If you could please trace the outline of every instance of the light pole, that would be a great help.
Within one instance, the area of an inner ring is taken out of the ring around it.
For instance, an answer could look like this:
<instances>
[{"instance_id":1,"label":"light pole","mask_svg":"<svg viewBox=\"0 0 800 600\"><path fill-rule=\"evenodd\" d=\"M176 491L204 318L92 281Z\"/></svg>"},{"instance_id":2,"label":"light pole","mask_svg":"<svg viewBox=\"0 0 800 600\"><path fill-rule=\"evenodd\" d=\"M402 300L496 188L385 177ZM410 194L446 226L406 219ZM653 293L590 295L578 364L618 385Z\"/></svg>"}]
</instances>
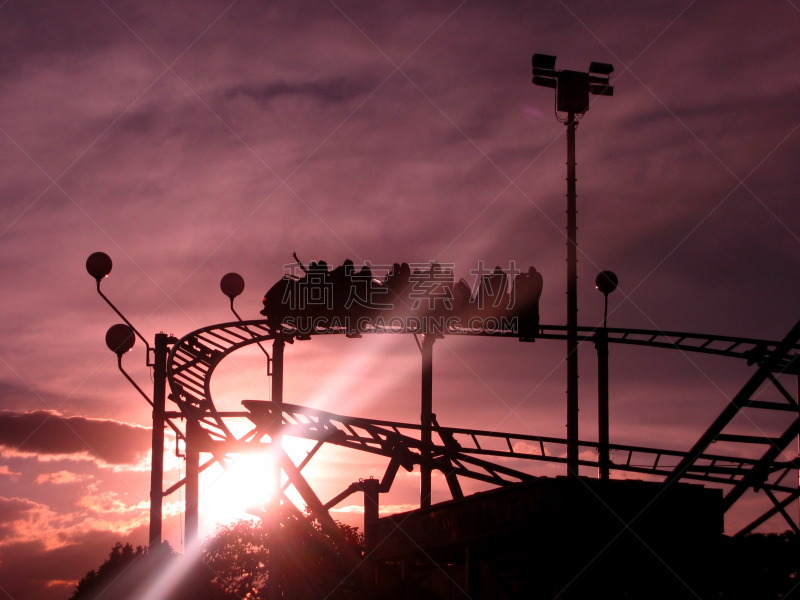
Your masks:
<instances>
[{"instance_id":1,"label":"light pole","mask_svg":"<svg viewBox=\"0 0 800 600\"><path fill-rule=\"evenodd\" d=\"M604 294L604 316L603 327L595 332L594 339L598 357L598 451L599 479L608 480L610 476L609 435L609 406L608 383L608 342L607 319L608 295L617 288L618 280L616 274L610 271L603 271L596 276L595 284L597 289Z\"/></svg>"},{"instance_id":2,"label":"light pole","mask_svg":"<svg viewBox=\"0 0 800 600\"><path fill-rule=\"evenodd\" d=\"M534 54L532 60L534 85L556 89L556 111L567 113L567 119L557 118L567 126L567 335L567 466L569 478L578 478L579 461L578 434L578 417L579 405L578 398L577 263L577 231L575 133L577 121L589 108L589 94L613 96L613 87L608 83L614 66L604 63L592 62L587 73L565 70L555 71L556 56Z\"/></svg>"},{"instance_id":3,"label":"light pole","mask_svg":"<svg viewBox=\"0 0 800 600\"><path fill-rule=\"evenodd\" d=\"M148 342L130 322L102 292L100 288L101 281L111 273L113 264L109 256L101 252L95 252L87 258L86 265L87 272L96 280L98 293L105 301L126 323L111 326L106 335L106 343L109 349L117 355L119 369L152 407L152 438L150 502L150 522L148 544L152 548L160 544L162 540L163 461L164 443L166 385L166 364L168 352L168 345L176 342L175 338L163 333L155 334L155 347L151 348ZM147 395L122 368L122 356L132 349L137 335L146 345L146 365L154 368L153 381L153 396L152 401ZM154 357L151 363L151 350Z\"/></svg>"}]
</instances>

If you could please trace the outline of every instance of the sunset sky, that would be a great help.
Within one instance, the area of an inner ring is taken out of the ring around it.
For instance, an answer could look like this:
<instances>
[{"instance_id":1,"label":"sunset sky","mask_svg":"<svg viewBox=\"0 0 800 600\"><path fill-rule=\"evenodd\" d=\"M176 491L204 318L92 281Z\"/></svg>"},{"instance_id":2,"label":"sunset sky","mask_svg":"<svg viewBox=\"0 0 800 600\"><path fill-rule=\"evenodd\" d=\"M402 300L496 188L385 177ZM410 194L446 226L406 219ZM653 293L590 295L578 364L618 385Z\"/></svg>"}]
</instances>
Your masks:
<instances>
[{"instance_id":1,"label":"sunset sky","mask_svg":"<svg viewBox=\"0 0 800 600\"><path fill-rule=\"evenodd\" d=\"M586 70L591 60L614 64L615 97L598 97L577 129L580 324L602 323L603 300L592 283L599 270L615 270L621 283L609 300L609 325L781 339L800 317L800 68L800 5L790 0L596 3L572 0L548 2L264 2L255 0L175 2L101 0L88 2L0 0L0 273L4 282L0 333L0 589L11 599L65 599L84 572L99 565L116 540L146 544L149 479L149 407L120 374L103 336L119 319L98 297L83 264L90 253L104 250L115 262L103 290L148 339L160 330L180 337L200 327L233 319L218 283L224 273L239 272L247 284L235 307L244 318L258 319L262 296L297 253L301 260L446 263L470 283L480 260L487 266L535 266L544 276L541 323L566 324L565 127L555 119L553 92L531 84L530 59L534 52L558 55L557 69ZM566 435L564 342L448 338L435 344L434 410L441 424L541 435ZM742 362L670 351L611 347L611 441L687 450L753 372ZM410 335L315 340L287 347L285 401L339 413L412 422L419 420L419 351ZM264 457L237 458L228 474L214 466L201 479L201 535L269 495ZM221 367L213 388L219 408L237 410L242 399L268 398L263 354L251 348ZM325 449L305 472L325 501L359 478L382 475L385 462ZM595 348L581 347L581 439L596 439ZM418 497L418 475L401 473L385 504L407 510ZM165 499L165 538L181 549L180 494ZM123 361L140 387L152 389L141 343ZM183 465L168 437L166 484L182 477ZM360 525L356 495L334 517ZM747 505L726 523L732 530L748 521ZM434 501L447 499L440 481L434 484ZM289 442L290 451L302 454L303 443Z\"/></svg>"}]
</instances>

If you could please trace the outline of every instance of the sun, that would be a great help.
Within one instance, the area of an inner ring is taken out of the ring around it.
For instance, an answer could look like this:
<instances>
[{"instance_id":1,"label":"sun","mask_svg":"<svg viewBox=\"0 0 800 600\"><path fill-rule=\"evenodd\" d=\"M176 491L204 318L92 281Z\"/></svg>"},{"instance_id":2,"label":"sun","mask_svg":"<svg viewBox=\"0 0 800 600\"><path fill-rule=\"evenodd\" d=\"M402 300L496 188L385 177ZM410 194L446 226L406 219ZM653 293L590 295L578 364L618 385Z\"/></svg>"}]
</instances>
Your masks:
<instances>
[{"instance_id":1,"label":"sun","mask_svg":"<svg viewBox=\"0 0 800 600\"><path fill-rule=\"evenodd\" d=\"M248 513L249 509L265 507L273 498L275 491L273 487L274 477L274 458L266 446L260 451L228 455L226 470L216 463L200 474L199 487L199 500L200 538L214 534L217 524L226 524L241 519L253 520L259 518ZM285 436L281 445L296 465L307 455L311 445L308 441ZM290 485L285 493L287 499L302 510L304 502ZM312 475L319 470L310 464L303 472L305 476ZM286 484L286 475L282 474L282 483ZM201 458L202 463L208 455L204 454Z\"/></svg>"},{"instance_id":2,"label":"sun","mask_svg":"<svg viewBox=\"0 0 800 600\"><path fill-rule=\"evenodd\" d=\"M240 519L252 519L256 518L246 512L249 508L265 506L273 496L272 476L274 461L272 456L266 452L229 455L227 470L223 470L219 464L213 465L200 475L200 485L199 509L201 525L201 537L212 533L217 523L224 524Z\"/></svg>"}]
</instances>

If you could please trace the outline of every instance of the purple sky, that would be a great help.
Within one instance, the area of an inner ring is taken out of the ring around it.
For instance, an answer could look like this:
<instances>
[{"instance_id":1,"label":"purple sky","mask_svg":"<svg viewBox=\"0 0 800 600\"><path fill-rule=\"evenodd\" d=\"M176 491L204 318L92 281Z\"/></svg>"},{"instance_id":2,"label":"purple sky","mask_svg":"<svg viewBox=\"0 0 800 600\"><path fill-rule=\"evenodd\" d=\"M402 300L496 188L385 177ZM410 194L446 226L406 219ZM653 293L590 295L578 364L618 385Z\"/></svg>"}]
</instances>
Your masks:
<instances>
[{"instance_id":1,"label":"purple sky","mask_svg":"<svg viewBox=\"0 0 800 600\"><path fill-rule=\"evenodd\" d=\"M592 285L598 271L611 268L620 276L620 289L610 297L610 325L780 339L797 320L800 303L800 169L800 6L792 1L615 3L614 9L594 2L380 2L60 2L0 1L0 270L3 280L0 362L0 511L0 587L15 600L65 598L85 571L98 565L116 540L145 543L149 407L121 377L103 341L106 329L119 320L97 296L83 263L94 250L111 254L115 268L102 288L148 338L161 330L180 336L199 327L232 319L218 282L227 271L241 272L247 285L236 306L244 318L258 318L263 293L282 275L295 250L303 261L453 262L458 279L479 265L535 265L545 279L540 318L544 324L565 324L565 129L553 115L553 93L530 84L531 53L557 54L557 68L585 70L591 60L613 63L615 97L598 99L577 129L580 324L597 325L602 319L602 297ZM449 338L436 344L434 406L441 424L563 436L565 419L564 343ZM752 372L742 362L662 351L611 347L612 441L687 449ZM287 349L286 401L347 414L415 421L419 414L419 354L410 336L315 340ZM269 385L258 350L238 356L219 373L215 396L231 410L244 398L264 398ZM383 463L329 450L308 475L325 500L359 477L381 476ZM594 348L581 349L581 438L595 439ZM203 513L204 534L236 512L221 490L236 477L208 472L202 487L212 506L232 509ZM416 477L405 474L385 502L400 506L414 502ZM167 499L167 537L180 548L178 496ZM140 385L150 386L140 344L124 362ZM169 441L169 483L182 467ZM239 482L259 476L240 468Z\"/></svg>"}]
</instances>

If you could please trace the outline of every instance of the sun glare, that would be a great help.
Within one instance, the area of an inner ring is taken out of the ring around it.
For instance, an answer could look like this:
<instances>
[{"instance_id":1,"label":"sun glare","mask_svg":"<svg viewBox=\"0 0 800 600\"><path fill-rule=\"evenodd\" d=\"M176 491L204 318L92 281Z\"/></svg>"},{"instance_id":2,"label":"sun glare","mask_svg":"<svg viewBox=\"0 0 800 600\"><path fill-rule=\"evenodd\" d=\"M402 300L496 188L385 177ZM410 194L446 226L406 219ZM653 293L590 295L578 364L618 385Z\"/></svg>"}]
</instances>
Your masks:
<instances>
[{"instance_id":1,"label":"sun glare","mask_svg":"<svg viewBox=\"0 0 800 600\"><path fill-rule=\"evenodd\" d=\"M225 524L241 519L257 519L246 511L252 508L263 508L273 497L273 469L274 461L272 455L267 451L236 455L229 455L227 471L218 464L213 465L200 475L200 497L199 501L200 533L201 538L213 534L217 524ZM285 436L281 445L295 464L299 464L312 446L308 441ZM297 506L302 508L304 504L291 485L285 495ZM314 477L320 467L310 463L303 471L303 475ZM281 479L285 484L286 478L285 473Z\"/></svg>"},{"instance_id":2,"label":"sun glare","mask_svg":"<svg viewBox=\"0 0 800 600\"><path fill-rule=\"evenodd\" d=\"M260 507L269 502L273 495L272 480L273 458L267 453L255 453L230 456L227 470L223 470L219 465L212 466L200 476L200 498L199 507L201 519L201 536L212 534L217 523L226 523L241 519L254 519L246 513L249 508Z\"/></svg>"}]
</instances>

